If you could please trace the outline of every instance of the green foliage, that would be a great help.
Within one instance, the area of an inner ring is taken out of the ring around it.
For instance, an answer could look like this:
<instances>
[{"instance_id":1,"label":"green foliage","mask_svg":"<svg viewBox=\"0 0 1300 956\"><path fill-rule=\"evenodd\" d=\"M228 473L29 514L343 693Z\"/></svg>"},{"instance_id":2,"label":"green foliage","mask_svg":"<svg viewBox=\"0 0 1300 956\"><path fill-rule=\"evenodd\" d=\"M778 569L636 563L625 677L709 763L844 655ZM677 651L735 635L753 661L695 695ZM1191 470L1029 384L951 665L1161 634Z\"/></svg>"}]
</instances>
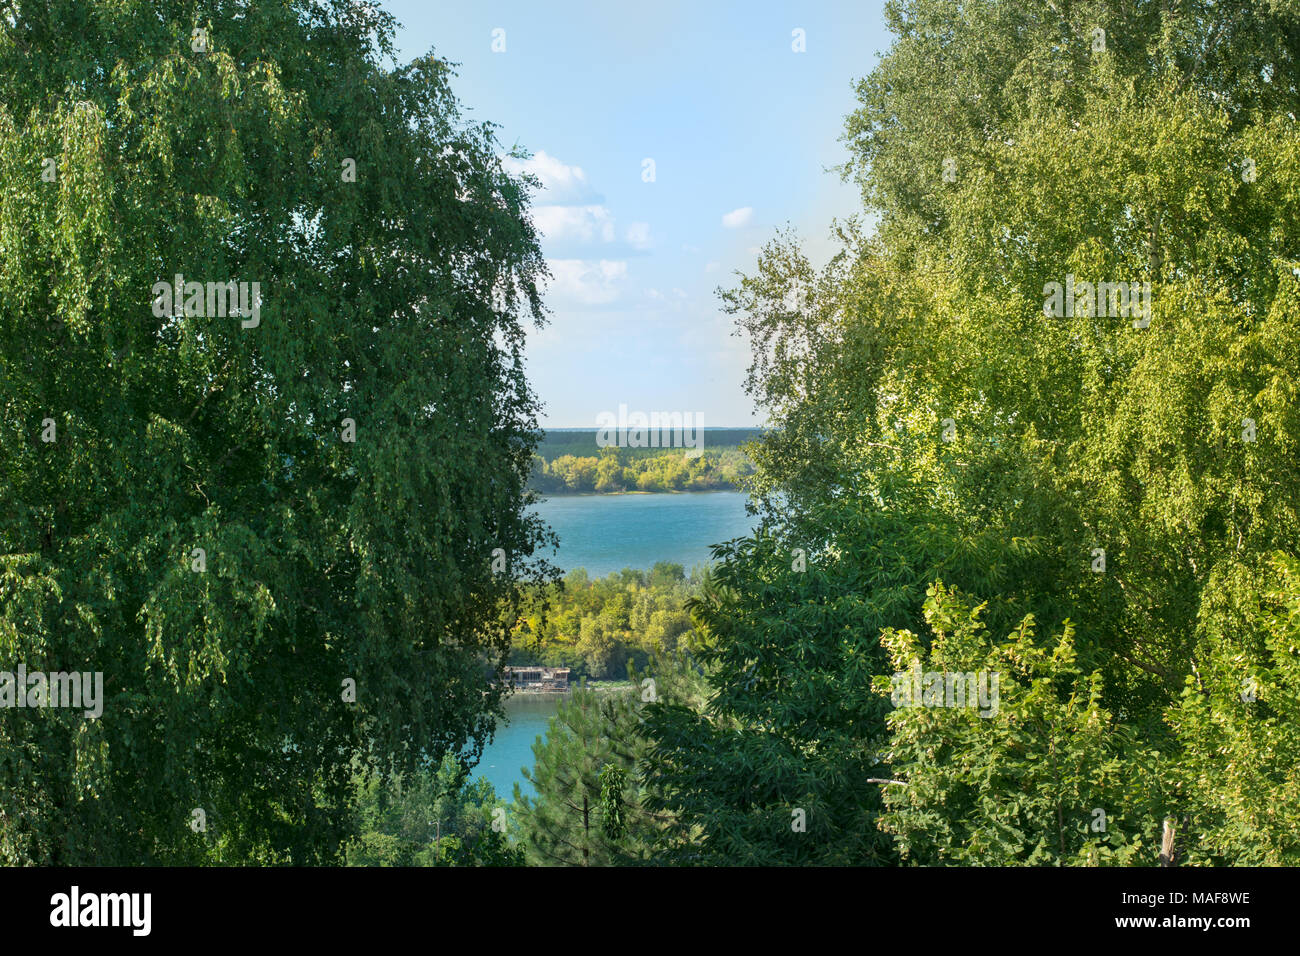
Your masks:
<instances>
[{"instance_id":1,"label":"green foliage","mask_svg":"<svg viewBox=\"0 0 1300 956\"><path fill-rule=\"evenodd\" d=\"M534 456L530 488L545 494L568 493L594 493L702 491L740 488L753 470L752 464L743 452L736 450L707 450L695 458L687 458L680 449L658 451L653 454L638 454L636 449L611 449L604 449L599 456L581 457L564 454L547 463L541 456Z\"/></svg>"},{"instance_id":2,"label":"green foliage","mask_svg":"<svg viewBox=\"0 0 1300 956\"><path fill-rule=\"evenodd\" d=\"M643 797L635 772L646 746L640 731L640 702L627 690L604 695L581 687L561 704L544 741L539 737L534 745L535 767L524 774L536 789L535 795L525 796L517 783L514 791L515 815L529 863L540 865L609 865L645 859L646 852L645 830L653 825L642 805Z\"/></svg>"},{"instance_id":3,"label":"green foliage","mask_svg":"<svg viewBox=\"0 0 1300 956\"><path fill-rule=\"evenodd\" d=\"M521 366L526 321L543 318L537 287L545 267L526 209L527 185L504 173L491 127L461 118L446 63L431 56L392 69L393 20L369 3L311 2L193 5L57 0L10 6L0 23L0 362L0 659L50 669L103 671L107 701L97 722L68 711L10 712L0 723L0 859L12 864L297 863L333 861L351 826L353 762L395 773L450 752L475 753L490 732L499 694L489 676L503 661L521 579L542 580L528 557L546 536L525 506L537 411ZM235 319L153 314L154 284L180 273L192 281L258 281L263 299L255 328ZM492 549L509 554L512 574L491 574ZM207 831L190 830L192 808L206 811ZM208 52L191 48L195 26L207 30ZM192 571L194 548L206 551L206 572ZM340 699L347 678L356 680L356 703ZM56 160L54 182L42 180L45 156ZM346 158L357 160L355 182L341 175ZM355 443L342 440L345 418L355 422ZM55 441L40 440L50 418Z\"/></svg>"},{"instance_id":4,"label":"green foliage","mask_svg":"<svg viewBox=\"0 0 1300 956\"><path fill-rule=\"evenodd\" d=\"M1101 705L1101 675L1080 670L1070 623L1053 642L1036 643L1031 615L1004 641L991 641L976 609L940 584L930 588L924 610L930 641L908 631L887 630L882 636L896 672L876 679L875 688L897 704L887 720L891 740L884 758L897 782L883 785L886 811L879 817L882 830L895 835L902 861L924 865L1156 865L1164 795L1151 791L1160 755L1143 749L1135 733ZM983 701L973 695L967 675L992 692ZM927 692L919 700L911 686L913 682Z\"/></svg>"},{"instance_id":5,"label":"green foliage","mask_svg":"<svg viewBox=\"0 0 1300 956\"><path fill-rule=\"evenodd\" d=\"M1028 17L1003 4L933 2L891 5L901 40L862 87L863 109L848 124L856 172L883 223L872 241L846 227L847 251L818 277L791 241L775 242L728 301L756 343L751 392L774 411L776 426L754 450L770 511L797 515L832 495L871 496L886 482L913 482L919 503L979 533L996 530L1008 542L1033 540L1043 558L1036 590L1056 605L1045 620L1076 619L1081 655L1104 671L1108 698L1153 722L1187 673L1202 590L1219 563L1292 543L1300 532L1293 496L1267 490L1297 484L1294 369L1300 357L1295 251L1299 248L1300 134L1294 122L1252 105L1288 89L1286 32L1295 17L1229 4L1214 56L1224 56L1228 35L1268 42L1241 54L1242 63L1277 67L1267 91L1247 66L1222 64L1217 99L1202 92L1207 79L1182 46L1205 25L1134 31L1159 14L1152 3L1118 23L1105 5L1071 4L1069 25L1049 11ZM1043 315L1043 286L1071 274L1091 280L1150 280L1154 313L1149 328L1135 329L1125 318ZM1112 26L1113 50L1093 56L1081 39L1091 21ZM796 279L813 290L807 310L792 312L783 300ZM1270 171L1254 183L1241 180L1243 155ZM1107 573L1084 574L1097 547L1107 550ZM956 183L943 182L945 156L960 157ZM1244 418L1257 422L1258 441L1242 441Z\"/></svg>"},{"instance_id":6,"label":"green foliage","mask_svg":"<svg viewBox=\"0 0 1300 956\"><path fill-rule=\"evenodd\" d=\"M1180 702L1170 710L1169 718L1185 748L1179 776L1191 795L1191 807L1203 843L1192 862L1224 862L1234 865L1297 865L1300 861L1300 692L1300 560L1277 553L1253 583L1244 574L1238 581L1245 618L1225 627L1221 618L1208 628Z\"/></svg>"},{"instance_id":7,"label":"green foliage","mask_svg":"<svg viewBox=\"0 0 1300 956\"><path fill-rule=\"evenodd\" d=\"M1294 711L1285 655L1291 629L1258 581L1272 552L1300 553L1300 391L1300 149L1297 11L1282 2L1005 4L991 0L894 0L886 14L899 39L859 87L860 108L847 121L848 165L879 228L869 237L853 218L836 227L844 250L818 273L790 234L777 237L723 301L754 345L748 389L772 426L750 448L764 527L754 538L719 549L718 590L694 605L705 671L719 691L701 713L669 708L649 719L656 761L653 788L681 820L676 854L704 862L888 861L894 848L876 843L881 812L907 858L925 861L1152 863L1159 820L1175 819L1182 859L1193 862L1294 860ZM1007 719L923 710L891 715L862 697L866 676L891 673L879 642L894 641L919 660L927 652L1007 669ZM1135 315L1045 314L1049 282L1150 282L1150 325ZM996 643L944 596L925 614L923 591L932 581L985 600L979 619ZM1025 621L1075 622L1041 650ZM1257 676L1262 696L1249 707L1234 699L1245 669ZM1109 815L1105 841L1084 827L1096 806ZM810 804L806 834L790 831L790 809ZM864 783L914 774L917 788ZM788 572L795 549L806 551L807 573Z\"/></svg>"},{"instance_id":8,"label":"green foliage","mask_svg":"<svg viewBox=\"0 0 1300 956\"><path fill-rule=\"evenodd\" d=\"M680 565L660 561L648 572L627 569L593 581L581 568L568 574L562 585L549 586L537 594L533 609L521 617L514 632L510 663L572 667L576 676L603 680L626 678L629 664L643 668L654 654L672 654L691 640L691 621L683 606L698 586L698 577L687 577Z\"/></svg>"},{"instance_id":9,"label":"green foliage","mask_svg":"<svg viewBox=\"0 0 1300 956\"><path fill-rule=\"evenodd\" d=\"M667 453L682 455L681 449L671 450L622 446L602 448L597 442L600 435L600 429L546 429L537 445L537 455L549 463L564 455L576 457L601 457L615 451L630 458L641 457L652 457ZM746 444L763 434L760 428L718 428L710 427L702 430L705 451L722 451L742 449Z\"/></svg>"},{"instance_id":10,"label":"green foliage","mask_svg":"<svg viewBox=\"0 0 1300 956\"><path fill-rule=\"evenodd\" d=\"M386 781L376 775L357 780L360 832L346 847L345 861L352 866L523 866L522 850L510 844L502 828L493 829L494 816L505 809L487 780L468 781L466 768L449 754L436 769L423 769L408 776Z\"/></svg>"},{"instance_id":11,"label":"green foliage","mask_svg":"<svg viewBox=\"0 0 1300 956\"><path fill-rule=\"evenodd\" d=\"M827 502L782 536L766 532L716 548L712 580L690 607L699 632L694 651L715 693L701 706L664 706L651 711L646 730L654 741L650 764L654 805L681 821L664 850L668 857L685 862L739 865L887 865L897 859L891 841L876 829L882 806L877 778L888 776L886 716L890 705L871 692L872 679L889 668L880 633L920 620L930 568L978 589L1000 588L1007 597L989 611L999 626L1010 621L1014 595L1033 578L1035 556L1031 547L1009 548L998 538L965 537L941 515L911 514L912 490L895 482L876 506L850 501ZM804 830L793 830L795 811L802 811Z\"/></svg>"},{"instance_id":12,"label":"green foliage","mask_svg":"<svg viewBox=\"0 0 1300 956\"><path fill-rule=\"evenodd\" d=\"M839 562L828 568L811 562L807 571L794 571L789 551L764 535L714 549L721 560L716 576L691 607L701 634L695 653L715 692L701 708L666 702L651 710L646 730L655 742L649 766L654 785L653 805L682 822L663 848L668 857L682 862L738 865L889 863L889 844L874 828L873 819L880 806L878 789L865 781L876 774L885 705L870 693L870 682L882 658L875 638L882 621L894 622L910 600L905 580L890 594L881 593L874 604L863 600L850 578L857 570ZM807 830L795 830L794 817L801 812ZM887 548L898 542L880 538Z\"/></svg>"},{"instance_id":13,"label":"green foliage","mask_svg":"<svg viewBox=\"0 0 1300 956\"><path fill-rule=\"evenodd\" d=\"M627 771L623 768L612 764L602 768L599 775L601 824L604 835L609 839L616 842L624 837L627 831L623 802L623 792L626 787Z\"/></svg>"},{"instance_id":14,"label":"green foliage","mask_svg":"<svg viewBox=\"0 0 1300 956\"><path fill-rule=\"evenodd\" d=\"M844 138L874 234L853 217L835 227L843 249L819 272L791 234L779 235L722 301L754 345L747 390L772 425L743 451L722 443L689 460L678 450L588 448L591 433L540 440L521 356L545 267L527 211L528 182L506 176L491 128L462 119L445 63L431 56L392 70L393 21L367 2L280 0L195 13L187 4L52 2L11 6L0 29L0 657L34 669L103 671L107 698L99 721L63 710L7 714L0 724L0 862L54 864L334 862L370 865L598 864L1154 864L1161 819L1176 820L1183 863L1284 865L1300 863L1300 264L1300 13L1283 0L1004 2L1000 0L888 0L885 15L898 40L860 85ZM698 579L671 565L555 585L533 555L549 536L528 511L529 487L547 493L752 488L764 520L755 536L717 546L718 568ZM567 664L594 678L656 671L645 695L575 692L534 748L536 797L515 796L517 844L490 826L495 796L463 781L499 711L499 667L512 663ZM174 277L261 283L260 322L153 313L154 283ZM891 707L892 674L912 670L1000 675L997 713L945 706ZM1050 284L1077 281L1150 283L1150 324L1115 315L1044 311ZM507 553L510 574L491 573L494 548ZM206 811L208 831L189 829L192 808ZM1040 641L1036 620L1062 630Z\"/></svg>"}]
</instances>

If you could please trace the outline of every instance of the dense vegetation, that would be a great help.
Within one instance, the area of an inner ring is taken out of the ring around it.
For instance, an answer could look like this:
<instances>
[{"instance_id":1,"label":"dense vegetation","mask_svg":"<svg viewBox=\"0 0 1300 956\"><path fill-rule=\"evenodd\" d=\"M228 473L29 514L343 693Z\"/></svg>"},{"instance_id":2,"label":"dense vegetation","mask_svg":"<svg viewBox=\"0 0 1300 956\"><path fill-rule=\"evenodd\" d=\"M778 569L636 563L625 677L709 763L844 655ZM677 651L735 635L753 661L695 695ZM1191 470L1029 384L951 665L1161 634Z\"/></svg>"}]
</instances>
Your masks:
<instances>
[{"instance_id":1,"label":"dense vegetation","mask_svg":"<svg viewBox=\"0 0 1300 956\"><path fill-rule=\"evenodd\" d=\"M568 430L546 432L533 458L529 487L543 494L704 491L742 488L745 479L754 473L754 467L744 449L747 443L762 434L758 429L706 429L700 432L702 446L699 450L679 448L599 447L596 431Z\"/></svg>"},{"instance_id":2,"label":"dense vegetation","mask_svg":"<svg viewBox=\"0 0 1300 956\"><path fill-rule=\"evenodd\" d=\"M701 582L694 576L688 577L680 565L660 562L647 572L630 569L592 580L584 569L572 570L564 580L536 592L533 607L521 617L515 629L509 663L573 668L573 679L620 680L627 678L629 665L644 669L653 655L675 654L688 640L692 625L684 606Z\"/></svg>"},{"instance_id":3,"label":"dense vegetation","mask_svg":"<svg viewBox=\"0 0 1300 956\"><path fill-rule=\"evenodd\" d=\"M676 834L697 832L672 814L655 809L646 760L652 742L643 729L649 709L669 702L698 711L710 689L684 655L655 655L650 670L631 669L632 687L606 694L579 688L561 705L545 739L534 744L535 768L525 773L538 792L526 797L516 784L513 805L518 826L512 837L533 865L645 865L665 862L662 846Z\"/></svg>"},{"instance_id":4,"label":"dense vegetation","mask_svg":"<svg viewBox=\"0 0 1300 956\"><path fill-rule=\"evenodd\" d=\"M462 122L438 59L390 71L391 23L363 3L266 2L203 22L211 46L197 53L182 6L124 2L24 5L0 20L0 600L0 653L34 668L86 666L111 675L101 720L55 710L0 719L0 860L25 863L690 864L1300 865L1300 15L1283 0L888 0L884 12L898 40L859 87L844 137L864 208L836 227L843 251L816 271L793 234L776 237L723 301L753 344L748 391L773 427L739 451L583 450L569 441L538 454L534 401L522 373L523 322L542 318L536 283L544 270L521 183L503 174L491 129ZM557 584L529 558L546 535L526 511L529 479L554 491L667 490L744 477L763 518L754 535L716 546L717 565L695 580L673 565ZM632 681L624 693L575 692L535 750L534 797L517 793L509 811L465 775L492 729L505 657ZM152 284L174 273L262 281L261 325L152 313ZM1149 316L1048 308L1051 284L1149 282Z\"/></svg>"},{"instance_id":5,"label":"dense vegetation","mask_svg":"<svg viewBox=\"0 0 1300 956\"><path fill-rule=\"evenodd\" d=\"M1225 865L1300 864L1300 386L1300 18L1291 5L1273 1L1006 3L989 0L892 0L885 13L898 41L858 88L860 107L847 119L848 175L860 185L874 235L842 222L843 253L818 273L790 234L776 238L724 301L754 343L749 390L775 426L753 448L763 525L754 536L717 549L721 562L692 605L694 661L713 690L699 701L647 704L639 732L650 740L627 777L641 782L638 806L661 816L652 858L687 863ZM1151 282L1150 318L1092 309L1050 315L1051 282ZM998 679L998 706L979 710L944 687L962 675ZM898 681L914 672L927 689L907 706Z\"/></svg>"},{"instance_id":6,"label":"dense vegetation","mask_svg":"<svg viewBox=\"0 0 1300 956\"><path fill-rule=\"evenodd\" d=\"M545 267L528 214L526 184L506 174L491 127L462 118L445 63L430 56L392 69L393 21L371 5L346 0L207 4L200 19L190 3L56 1L0 5L0 655L5 667L103 672L103 716L86 720L79 709L5 710L0 723L0 862L51 864L332 862L354 829L354 772L407 774L449 752L474 756L492 729L513 609L534 573L528 559L545 534L525 507L525 487L537 432L536 406L521 367L525 325L543 318L537 286ZM180 273L192 281L260 283L259 318L204 314L203 299L159 310L155 285ZM510 574L493 574L493 549L506 553Z\"/></svg>"},{"instance_id":7,"label":"dense vegetation","mask_svg":"<svg viewBox=\"0 0 1300 956\"><path fill-rule=\"evenodd\" d=\"M708 451L689 459L679 450L662 450L653 455L637 454L627 449L606 449L600 456L588 457L562 455L549 463L539 456L534 457L529 487L543 494L700 491L737 489L754 470L749 458L739 450Z\"/></svg>"},{"instance_id":8,"label":"dense vegetation","mask_svg":"<svg viewBox=\"0 0 1300 956\"><path fill-rule=\"evenodd\" d=\"M447 754L439 765L426 764L405 775L384 780L377 776L356 779L359 835L347 844L345 860L351 866L497 866L522 865L524 853L507 838L508 823L507 810L485 779L468 780L468 768L453 756Z\"/></svg>"},{"instance_id":9,"label":"dense vegetation","mask_svg":"<svg viewBox=\"0 0 1300 956\"><path fill-rule=\"evenodd\" d=\"M548 429L542 433L536 449L537 454L548 462L564 455L579 457L597 457L607 450L597 443L602 434L596 429ZM739 449L762 435L763 430L755 428L706 428L698 430L702 451L718 451ZM632 447L611 445L611 450L621 451L632 457L653 457L670 450L680 455L681 450L652 447ZM692 429L686 429L688 439L694 439L698 433ZM604 437L617 440L617 431L612 432Z\"/></svg>"}]
</instances>

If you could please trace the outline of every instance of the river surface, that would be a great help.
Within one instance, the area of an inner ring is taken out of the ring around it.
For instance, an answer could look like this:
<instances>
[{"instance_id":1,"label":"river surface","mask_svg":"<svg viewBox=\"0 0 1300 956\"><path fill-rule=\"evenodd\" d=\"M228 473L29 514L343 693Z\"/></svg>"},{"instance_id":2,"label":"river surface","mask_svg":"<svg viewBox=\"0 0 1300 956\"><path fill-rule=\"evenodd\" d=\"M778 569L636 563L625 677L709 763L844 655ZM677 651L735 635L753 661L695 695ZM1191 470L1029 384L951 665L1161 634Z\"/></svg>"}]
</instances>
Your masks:
<instances>
[{"instance_id":1,"label":"river surface","mask_svg":"<svg viewBox=\"0 0 1300 956\"><path fill-rule=\"evenodd\" d=\"M532 796L536 791L522 773L522 768L526 766L531 769L534 763L532 745L538 736L545 738L551 717L555 715L561 695L516 694L504 702L506 720L498 723L494 740L484 748L482 757L474 772L475 776L487 779L493 786L498 798L507 802L513 799L513 784L518 783L523 793Z\"/></svg>"},{"instance_id":2,"label":"river surface","mask_svg":"<svg viewBox=\"0 0 1300 956\"><path fill-rule=\"evenodd\" d=\"M628 567L648 570L659 560L681 564L687 570L711 563L710 545L750 533L755 523L745 512L746 495L742 492L722 491L718 492L553 496L539 503L535 509L560 536L558 552L547 557L566 571L581 567L594 576L604 576Z\"/></svg>"},{"instance_id":3,"label":"river surface","mask_svg":"<svg viewBox=\"0 0 1300 956\"><path fill-rule=\"evenodd\" d=\"M560 536L558 551L545 557L566 571L584 567L592 576L603 576L629 567L648 570L659 560L681 564L687 571L711 563L710 545L750 533L755 521L744 513L746 497L742 492L701 492L697 493L553 496L539 503L536 510ZM562 698L557 695L520 695L505 701L506 721L499 723L494 740L486 748L473 774L489 781L502 801L511 801L515 782L527 796L535 792L520 770L533 765L532 745L537 736L544 736Z\"/></svg>"}]
</instances>

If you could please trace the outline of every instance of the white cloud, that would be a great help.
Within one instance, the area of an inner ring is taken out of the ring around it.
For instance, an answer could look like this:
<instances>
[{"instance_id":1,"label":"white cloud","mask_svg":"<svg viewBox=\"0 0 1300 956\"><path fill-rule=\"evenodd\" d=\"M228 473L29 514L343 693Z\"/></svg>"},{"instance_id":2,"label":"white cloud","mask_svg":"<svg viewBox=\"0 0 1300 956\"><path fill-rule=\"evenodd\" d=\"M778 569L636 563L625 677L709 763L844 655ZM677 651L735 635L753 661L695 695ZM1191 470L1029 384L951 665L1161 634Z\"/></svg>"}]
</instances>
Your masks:
<instances>
[{"instance_id":1,"label":"white cloud","mask_svg":"<svg viewBox=\"0 0 1300 956\"><path fill-rule=\"evenodd\" d=\"M648 223L640 222L633 222L626 227L625 234L625 241L638 250L648 249L650 245L650 227Z\"/></svg>"},{"instance_id":2,"label":"white cloud","mask_svg":"<svg viewBox=\"0 0 1300 956\"><path fill-rule=\"evenodd\" d=\"M722 225L726 228L739 228L749 224L752 219L754 211L752 207L745 206L722 215Z\"/></svg>"},{"instance_id":3,"label":"white cloud","mask_svg":"<svg viewBox=\"0 0 1300 956\"><path fill-rule=\"evenodd\" d=\"M535 224L543 237L553 241L579 241L588 242L598 239L609 242L615 239L614 220L607 207L600 205L548 205L534 207L532 211Z\"/></svg>"},{"instance_id":4,"label":"white cloud","mask_svg":"<svg viewBox=\"0 0 1300 956\"><path fill-rule=\"evenodd\" d=\"M709 261L704 267L704 271L707 273L712 273L718 271L720 267L719 263L715 261Z\"/></svg>"},{"instance_id":5,"label":"white cloud","mask_svg":"<svg viewBox=\"0 0 1300 956\"><path fill-rule=\"evenodd\" d=\"M615 301L619 296L621 283L627 276L627 262L623 260L608 260L552 259L547 262L553 277L548 292L559 298L584 305L603 305Z\"/></svg>"},{"instance_id":6,"label":"white cloud","mask_svg":"<svg viewBox=\"0 0 1300 956\"><path fill-rule=\"evenodd\" d=\"M543 239L555 243L616 243L620 239L631 249L642 251L651 247L649 223L632 222L620 228L610 210L591 189L585 171L579 166L567 164L540 149L531 159L522 160L503 155L501 164L511 175L530 174L539 178L543 188L534 196L531 211L536 228Z\"/></svg>"},{"instance_id":7,"label":"white cloud","mask_svg":"<svg viewBox=\"0 0 1300 956\"><path fill-rule=\"evenodd\" d=\"M529 160L519 160L509 156L502 157L502 166L511 174L529 173L536 176L542 183L543 191L537 198L538 202L553 203L580 203L589 202L595 198L582 167L568 165L548 154L544 150L540 150Z\"/></svg>"}]
</instances>

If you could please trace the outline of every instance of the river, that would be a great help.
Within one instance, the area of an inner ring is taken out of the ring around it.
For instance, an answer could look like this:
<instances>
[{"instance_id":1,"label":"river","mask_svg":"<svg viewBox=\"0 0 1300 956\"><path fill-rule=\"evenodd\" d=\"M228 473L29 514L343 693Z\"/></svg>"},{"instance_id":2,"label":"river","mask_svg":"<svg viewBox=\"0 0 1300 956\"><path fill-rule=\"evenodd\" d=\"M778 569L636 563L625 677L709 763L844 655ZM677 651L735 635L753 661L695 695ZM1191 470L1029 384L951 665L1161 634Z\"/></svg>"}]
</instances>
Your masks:
<instances>
[{"instance_id":1,"label":"river","mask_svg":"<svg viewBox=\"0 0 1300 956\"><path fill-rule=\"evenodd\" d=\"M559 535L560 545L552 560L566 571L582 566L593 576L603 576L627 567L648 569L661 560L682 564L686 570L711 562L710 545L746 534L753 528L753 520L745 514L746 495L736 491L686 493L554 496L539 503L536 510Z\"/></svg>"},{"instance_id":2,"label":"river","mask_svg":"<svg viewBox=\"0 0 1300 956\"><path fill-rule=\"evenodd\" d=\"M522 767L533 767L532 745L538 736L546 737L550 718L555 714L561 699L560 695L518 694L506 700L504 705L506 720L498 723L494 740L485 747L481 760L475 769L475 776L487 779L492 785L499 799L509 802L513 797L513 784L518 783L525 794L531 795L536 791L522 774Z\"/></svg>"},{"instance_id":3,"label":"river","mask_svg":"<svg viewBox=\"0 0 1300 956\"><path fill-rule=\"evenodd\" d=\"M701 492L697 493L554 496L539 503L536 510L560 536L558 552L546 556L565 571L583 567L594 576L603 576L627 568L648 569L661 560L681 564L687 571L711 562L710 545L749 533L755 521L745 514L746 496L740 492ZM474 774L490 781L500 799L510 801L516 781L526 795L534 790L523 776L520 768L534 764L531 746L538 735L544 736L562 698L555 695L517 695L505 702L506 720L498 725L494 740L486 746Z\"/></svg>"}]
</instances>

